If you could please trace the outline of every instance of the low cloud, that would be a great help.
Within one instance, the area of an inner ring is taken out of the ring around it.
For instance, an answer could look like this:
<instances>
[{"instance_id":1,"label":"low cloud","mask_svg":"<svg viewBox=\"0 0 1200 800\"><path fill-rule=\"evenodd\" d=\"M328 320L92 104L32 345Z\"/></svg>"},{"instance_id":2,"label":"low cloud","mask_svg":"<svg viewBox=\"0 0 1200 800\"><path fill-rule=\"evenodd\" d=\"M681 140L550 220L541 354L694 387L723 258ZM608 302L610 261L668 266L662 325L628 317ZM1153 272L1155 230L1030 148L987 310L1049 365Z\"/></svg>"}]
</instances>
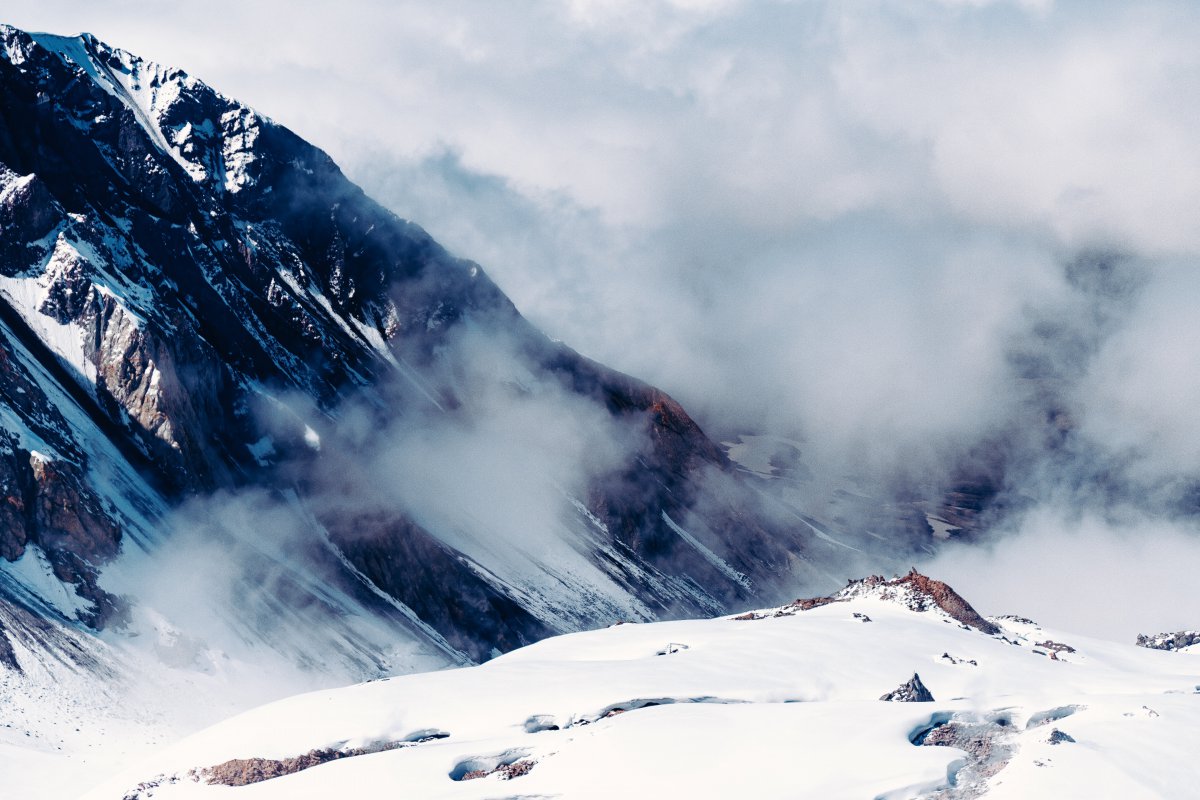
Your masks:
<instances>
[{"instance_id":1,"label":"low cloud","mask_svg":"<svg viewBox=\"0 0 1200 800\"><path fill-rule=\"evenodd\" d=\"M950 583L984 614L1019 614L1053 628L1132 644L1137 634L1194 629L1200 614L1200 602L1194 589L1194 566L1200 558L1200 531L1194 523L1150 518L1137 512L1102 515L1068 506L1047 505L1011 521L988 544L954 546L920 568Z\"/></svg>"},{"instance_id":2,"label":"low cloud","mask_svg":"<svg viewBox=\"0 0 1200 800\"><path fill-rule=\"evenodd\" d=\"M351 403L337 410L334 422L322 434L321 457L305 470L303 481L317 514L381 511L411 519L435 537L520 588L535 594L546 570L556 579L574 576L582 593L600 584L618 591L581 551L567 524L579 515L572 502L584 502L596 479L632 462L647 445L640 421L615 419L599 401L569 391L558 377L541 369L523 348L524 341L468 322L449 332L440 344L438 358L422 376L433 396L444 398L441 409L428 404L386 402L384 412L374 405ZM398 379L395 387L383 387L384 397L405 388Z\"/></svg>"},{"instance_id":3,"label":"low cloud","mask_svg":"<svg viewBox=\"0 0 1200 800\"><path fill-rule=\"evenodd\" d=\"M1173 541L1179 549L1144 548L1159 560L1185 556L1200 466L1194 355L1198 346L1196 268L1200 263L1200 122L1190 102L1200 88L1200 9L1180 3L1055 2L755 3L728 1L448 3L216 4L185 19L141 0L91 10L56 0L18 0L6 10L15 25L68 32L85 28L120 46L187 69L323 145L368 192L463 255L477 259L537 326L586 354L664 387L719 438L750 430L801 440L807 467L827 477L904 475L907 482L937 487L966 465L1003 463L1001 492L1015 515L995 523L1019 552L1057 518L1073 537L1047 538L1066 561L1092 536L1108 559L1122 559L1126 542ZM519 392L479 399L497 413L470 431L451 419L396 428L405 452L458 461L474 435L502 463L524 438L552 473L574 475L545 451L536 422L550 413ZM503 512L513 494L496 483L493 501L452 513ZM563 426L569 451L590 451L574 418ZM1016 582L1029 572L998 550L996 566ZM452 487L427 485L422 497L443 497ZM1168 563L1160 574L1170 587L1182 580ZM487 473L487 456L469 466Z\"/></svg>"}]
</instances>

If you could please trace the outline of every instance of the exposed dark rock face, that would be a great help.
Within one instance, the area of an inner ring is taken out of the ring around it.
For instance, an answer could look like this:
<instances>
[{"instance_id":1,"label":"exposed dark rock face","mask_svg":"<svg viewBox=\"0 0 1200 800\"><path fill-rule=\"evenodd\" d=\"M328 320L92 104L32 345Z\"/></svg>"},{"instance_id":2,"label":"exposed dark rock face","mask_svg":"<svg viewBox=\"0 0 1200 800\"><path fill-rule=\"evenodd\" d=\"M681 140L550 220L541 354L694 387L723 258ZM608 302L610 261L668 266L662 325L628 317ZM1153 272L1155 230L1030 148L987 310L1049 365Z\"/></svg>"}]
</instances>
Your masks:
<instances>
[{"instance_id":1,"label":"exposed dark rock face","mask_svg":"<svg viewBox=\"0 0 1200 800\"><path fill-rule=\"evenodd\" d=\"M23 555L28 538L28 515L26 507L26 476L17 450L11 442L6 442L3 451L0 451L0 491L4 491L4 498L0 506L0 557L13 562Z\"/></svg>"},{"instance_id":2,"label":"exposed dark rock face","mask_svg":"<svg viewBox=\"0 0 1200 800\"><path fill-rule=\"evenodd\" d=\"M84 671L100 677L111 677L108 666L101 663L87 646L87 635L75 628L47 618L41 611L26 608L19 598L10 595L6 587L0 585L0 671L6 668L22 673L28 665L22 663L13 644L19 643L23 652L36 660L56 662L73 670Z\"/></svg>"},{"instance_id":3,"label":"exposed dark rock face","mask_svg":"<svg viewBox=\"0 0 1200 800\"><path fill-rule=\"evenodd\" d=\"M911 679L890 692L886 693L879 698L881 701L896 702L934 702L934 697L915 672Z\"/></svg>"},{"instance_id":4,"label":"exposed dark rock face","mask_svg":"<svg viewBox=\"0 0 1200 800\"><path fill-rule=\"evenodd\" d=\"M937 515L961 534L971 535L979 532L986 518L985 514L999 493L990 477L982 476L960 481L947 490L937 508Z\"/></svg>"},{"instance_id":5,"label":"exposed dark rock face","mask_svg":"<svg viewBox=\"0 0 1200 800\"><path fill-rule=\"evenodd\" d=\"M451 645L478 661L487 660L491 648L508 651L548 636L552 631L499 589L482 579L449 550L412 522L387 515L379 516L361 515L327 521L334 539L346 555L373 583L404 603L422 619L443 634Z\"/></svg>"},{"instance_id":6,"label":"exposed dark rock face","mask_svg":"<svg viewBox=\"0 0 1200 800\"><path fill-rule=\"evenodd\" d=\"M642 436L643 445L620 464L591 477L578 498L579 549L644 617L718 613L733 604L780 602L782 591L813 576L809 531L787 515L767 513L718 448L678 403L656 388L591 361L534 330L477 264L450 255L420 228L393 215L348 181L329 157L279 125L178 70L151 64L90 37L65 38L0 27L0 488L0 558L21 559L33 544L93 608L77 617L95 627L121 619L121 603L102 589L102 567L130 547L154 547L169 510L187 498L250 487L294 498L314 522L312 556L334 583L403 607L452 647L476 660L573 626L605 623L628 611L592 602L582 586L571 610L508 585L489 568L447 544L448 532L417 521L408 509L312 503L341 469L307 424L335 424L350 403L375 408L381 430L394 418L421 413L469 416L456 376L456 341L467 329L512 342L519 367L580 400L591 402Z\"/></svg>"},{"instance_id":7,"label":"exposed dark rock face","mask_svg":"<svg viewBox=\"0 0 1200 800\"><path fill-rule=\"evenodd\" d=\"M1172 651L1195 645L1200 644L1200 632L1194 631L1181 631L1172 633L1163 633L1151 635L1139 634L1136 640L1136 646L1152 649Z\"/></svg>"},{"instance_id":8,"label":"exposed dark rock face","mask_svg":"<svg viewBox=\"0 0 1200 800\"><path fill-rule=\"evenodd\" d=\"M23 450L12 436L0 441L0 491L5 492L0 510L0 555L11 562L24 555L28 544L36 544L44 552L55 576L67 584L74 584L77 595L92 601L92 609L81 616L82 620L96 627L123 618L124 609L120 600L99 587L96 567L117 554L122 534L121 527L107 514L103 502L85 481L77 465L69 461L49 461L42 454Z\"/></svg>"},{"instance_id":9,"label":"exposed dark rock face","mask_svg":"<svg viewBox=\"0 0 1200 800\"><path fill-rule=\"evenodd\" d=\"M1050 733L1048 739L1049 744L1056 745L1066 743L1075 743L1076 741L1072 736L1056 728L1053 728Z\"/></svg>"},{"instance_id":10,"label":"exposed dark rock face","mask_svg":"<svg viewBox=\"0 0 1200 800\"><path fill-rule=\"evenodd\" d=\"M0 668L7 668L19 672L21 671L21 667L15 655L12 644L3 628L4 627L0 627Z\"/></svg>"},{"instance_id":11,"label":"exposed dark rock face","mask_svg":"<svg viewBox=\"0 0 1200 800\"><path fill-rule=\"evenodd\" d=\"M69 469L60 464L33 457L31 461L31 476L36 489L36 503L32 519L47 549L66 551L92 563L101 563L115 555L120 541L120 530L105 514L100 502Z\"/></svg>"}]
</instances>

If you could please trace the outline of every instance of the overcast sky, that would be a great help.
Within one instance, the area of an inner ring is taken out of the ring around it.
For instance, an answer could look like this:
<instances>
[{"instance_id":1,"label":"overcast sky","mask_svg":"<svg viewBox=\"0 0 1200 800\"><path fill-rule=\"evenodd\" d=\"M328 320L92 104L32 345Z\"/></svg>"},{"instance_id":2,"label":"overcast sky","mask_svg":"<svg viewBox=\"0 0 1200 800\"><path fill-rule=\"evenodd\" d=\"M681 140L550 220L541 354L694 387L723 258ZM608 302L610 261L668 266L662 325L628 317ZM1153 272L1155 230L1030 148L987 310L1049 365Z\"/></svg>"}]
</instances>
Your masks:
<instances>
[{"instance_id":1,"label":"overcast sky","mask_svg":"<svg viewBox=\"0 0 1200 800\"><path fill-rule=\"evenodd\" d=\"M90 31L112 44L184 69L279 121L330 152L352 178L396 212L421 224L456 253L480 261L531 320L583 352L664 386L717 433L763 429L804 438L814 461L936 467L1017 418L1029 377L1014 369L1014 354L1067 342L1048 357L1074 422L1104 454L1151 482L1199 472L1200 292L1200 3L946 0L803 2L719 0L588 0L487 2L375 0L170 3L141 1L7 0L4 20L29 30ZM1137 277L1137 290L1102 298L1070 282L1064 266L1087 252L1114 255ZM1061 509L1056 506L1034 520L1043 530ZM1101 523L1075 520L1075 533Z\"/></svg>"}]
</instances>

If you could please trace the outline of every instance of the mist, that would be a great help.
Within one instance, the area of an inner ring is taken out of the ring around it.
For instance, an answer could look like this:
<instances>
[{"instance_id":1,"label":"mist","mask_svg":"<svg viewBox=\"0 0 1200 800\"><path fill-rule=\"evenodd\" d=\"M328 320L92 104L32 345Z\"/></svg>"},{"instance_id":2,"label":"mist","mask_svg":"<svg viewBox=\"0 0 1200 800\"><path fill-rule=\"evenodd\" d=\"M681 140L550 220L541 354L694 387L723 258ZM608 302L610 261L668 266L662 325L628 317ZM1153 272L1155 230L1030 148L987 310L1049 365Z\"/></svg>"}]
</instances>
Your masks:
<instances>
[{"instance_id":1,"label":"mist","mask_svg":"<svg viewBox=\"0 0 1200 800\"><path fill-rule=\"evenodd\" d=\"M460 631L447 618L423 619L344 555L357 544L380 546L398 525L404 537L429 542L426 550L406 548L388 559L413 573L423 571L456 587L428 600L450 606L453 614L492 614L446 565L463 563L528 606L543 636L625 619L650 620L655 614L588 556L591 537L581 513L594 481L631 463L648 447L641 418L615 418L603 404L567 389L556 375L540 370L525 350L527 339L466 321L442 339L437 359L418 371L398 371L324 409L298 394L264 395L255 409L256 427L265 434L257 452L272 467L266 488L243 488L194 497L169 513L148 552L132 548L104 571L105 584L128 601L133 620L110 640L179 676L195 673L202 691L180 708L180 720L203 719L216 691L224 708L237 708L316 688L470 663L500 652Z\"/></svg>"},{"instance_id":2,"label":"mist","mask_svg":"<svg viewBox=\"0 0 1200 800\"><path fill-rule=\"evenodd\" d=\"M322 145L370 195L426 228L453 251L481 262L531 322L584 354L656 384L677 397L715 440L763 433L800 441L803 466L823 484L864 486L884 502L916 492L931 503L964 476L986 475L996 493L984 540L951 549L930 567L974 588L984 608L1023 613L1022 590L1047 622L1127 638L1137 615L1146 629L1176 627L1187 582L1175 565L1192 562L1200 451L1197 303L1200 260L1200 119L1191 111L1200 81L1200 10L1189 4L1084 2L748 3L726 0L524 2L496 8L471 2L254 5L217 2L199 19L136 0L105 9L79 9L75 3L18 0L7 9L13 24L68 33L82 28L148 57L180 65ZM400 496L430 526L459 531L485 513L516 535L516 506L548 509L537 529L552 530L563 493L487 481L509 463L576 482L593 467L579 460L610 435L626 455L638 447L585 408L570 408L561 427L539 428L560 398L544 387L541 395L481 396L482 423L413 416L395 426L372 476L402 475ZM1162 592L1134 592L1110 627L1084 613L1097 605L1087 588L1110 585L1135 565L1140 576L1159 576ZM1079 603L1056 605L1035 565L1066 567ZM431 500L455 495L456 479L489 488L450 509Z\"/></svg>"},{"instance_id":3,"label":"mist","mask_svg":"<svg viewBox=\"0 0 1200 800\"><path fill-rule=\"evenodd\" d=\"M130 610L129 622L104 635L109 643L135 658L128 675L123 676L129 697L152 707L171 708L170 722L180 730L193 729L243 709L292 694L394 674L442 668L464 662L459 655L417 636L406 621L341 574L317 525L295 496L255 489L220 493L188 501L164 519L160 542L149 554L132 548L104 571L105 584L121 594ZM184 685L188 689L175 697L159 697Z\"/></svg>"},{"instance_id":4,"label":"mist","mask_svg":"<svg viewBox=\"0 0 1200 800\"><path fill-rule=\"evenodd\" d=\"M1135 512L1114 517L1047 505L1007 522L992 542L982 545L956 545L920 567L953 585L985 615L1016 614L1064 631L1131 644L1140 633L1193 629L1200 607L1190 576L1200 556L1200 531L1192 521L1154 519Z\"/></svg>"},{"instance_id":5,"label":"mist","mask_svg":"<svg viewBox=\"0 0 1200 800\"><path fill-rule=\"evenodd\" d=\"M420 374L429 394L443 399L438 406L419 401L408 382L397 376L379 388L383 404L359 397L342 404L322 428L320 459L301 467L305 497L319 516L352 517L374 512L408 519L509 586L537 608L553 629L569 630L573 622L594 624L608 615L648 616L648 611L626 596L626 591L587 557L572 526L579 525L579 511L597 479L631 463L649 446L641 418L615 418L600 401L568 390L559 377L541 368L526 351L524 337L469 320L450 332L439 346L437 358ZM580 598L587 598L591 608L581 612ZM345 537L368 536L350 530Z\"/></svg>"}]
</instances>

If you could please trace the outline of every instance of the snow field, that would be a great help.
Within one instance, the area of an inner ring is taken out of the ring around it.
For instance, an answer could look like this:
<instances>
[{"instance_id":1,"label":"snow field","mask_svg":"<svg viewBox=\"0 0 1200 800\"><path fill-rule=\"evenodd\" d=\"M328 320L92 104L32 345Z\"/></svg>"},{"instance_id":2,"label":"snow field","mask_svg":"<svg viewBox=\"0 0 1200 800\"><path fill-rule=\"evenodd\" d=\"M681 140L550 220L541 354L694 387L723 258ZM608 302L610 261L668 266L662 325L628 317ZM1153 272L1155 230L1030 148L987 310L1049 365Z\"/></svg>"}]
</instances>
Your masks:
<instances>
[{"instance_id":1,"label":"snow field","mask_svg":"<svg viewBox=\"0 0 1200 800\"><path fill-rule=\"evenodd\" d=\"M1200 746L1200 660L1189 654L1156 652L1012 623L997 637L964 628L936 611L914 612L886 600L864 598L781 617L632 624L551 638L476 667L413 675L292 697L241 715L176 744L88 795L96 800L122 797L139 783L164 775L168 781L143 797L313 798L334 796L389 797L401 786L408 796L427 798L542 797L701 797L812 798L919 797L949 785L967 755L956 747L917 747L909 739L954 713L1001 719L1012 759L984 785L989 797L1198 797L1189 754ZM321 748L346 749L398 742L433 729L448 737L326 763L291 775L236 788L200 784L186 773L237 758L288 758ZM876 700L917 672L936 697L935 703L899 704ZM523 759L537 762L530 771L506 782L500 774L455 781L465 773ZM1066 642L1077 650L1052 661L1042 641ZM1050 745L1049 734L1057 728L1077 741ZM688 648L657 656L669 643L686 644Z\"/></svg>"}]
</instances>

